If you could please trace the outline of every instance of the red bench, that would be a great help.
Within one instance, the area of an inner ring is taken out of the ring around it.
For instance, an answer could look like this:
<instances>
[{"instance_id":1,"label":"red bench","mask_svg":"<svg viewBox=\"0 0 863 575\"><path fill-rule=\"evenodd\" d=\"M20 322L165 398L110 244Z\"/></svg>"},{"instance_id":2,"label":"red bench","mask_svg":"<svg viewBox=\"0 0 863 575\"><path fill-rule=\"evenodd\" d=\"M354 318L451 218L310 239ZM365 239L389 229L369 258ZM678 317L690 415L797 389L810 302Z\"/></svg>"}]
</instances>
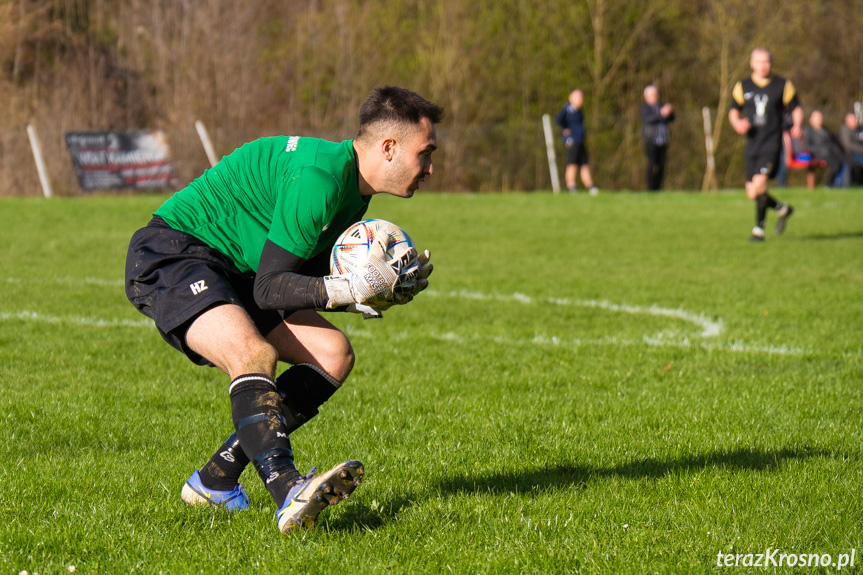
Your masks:
<instances>
[{"instance_id":1,"label":"red bench","mask_svg":"<svg viewBox=\"0 0 863 575\"><path fill-rule=\"evenodd\" d=\"M800 150L795 154L793 149L791 137L789 131L784 131L782 136L783 140L786 165L789 170L807 170L807 175L806 180L808 189L814 189L816 177L815 170L821 168L826 168L826 161L816 159L812 159L810 154L804 150ZM810 159L800 158L802 154L807 154Z\"/></svg>"}]
</instances>

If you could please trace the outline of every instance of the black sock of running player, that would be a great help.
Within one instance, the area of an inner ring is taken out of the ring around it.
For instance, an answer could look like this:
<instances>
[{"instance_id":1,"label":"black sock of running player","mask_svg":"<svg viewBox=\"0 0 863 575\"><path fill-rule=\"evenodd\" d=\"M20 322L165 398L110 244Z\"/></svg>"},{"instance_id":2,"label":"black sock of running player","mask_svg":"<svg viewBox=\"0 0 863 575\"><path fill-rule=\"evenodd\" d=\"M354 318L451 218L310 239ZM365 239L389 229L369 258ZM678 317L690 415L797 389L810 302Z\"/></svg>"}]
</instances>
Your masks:
<instances>
[{"instance_id":1,"label":"black sock of running player","mask_svg":"<svg viewBox=\"0 0 863 575\"><path fill-rule=\"evenodd\" d=\"M767 209L777 209L781 207L781 202L779 202L772 196L768 193L763 194L767 200Z\"/></svg>"},{"instance_id":2,"label":"black sock of running player","mask_svg":"<svg viewBox=\"0 0 863 575\"><path fill-rule=\"evenodd\" d=\"M283 401L283 413L290 434L316 415L320 406L325 402L337 391L341 384L320 369L309 364L297 364L284 372L276 380L276 384Z\"/></svg>"},{"instance_id":3,"label":"black sock of running player","mask_svg":"<svg viewBox=\"0 0 863 575\"><path fill-rule=\"evenodd\" d=\"M767 206L768 202L766 194L761 194L756 197L756 226L764 230L765 225Z\"/></svg>"},{"instance_id":4,"label":"black sock of running player","mask_svg":"<svg viewBox=\"0 0 863 575\"><path fill-rule=\"evenodd\" d=\"M249 462L248 458L241 448L236 432L232 432L210 459L199 471L201 483L206 487L213 490L230 491L236 486L243 471Z\"/></svg>"},{"instance_id":5,"label":"black sock of running player","mask_svg":"<svg viewBox=\"0 0 863 575\"><path fill-rule=\"evenodd\" d=\"M233 422L242 448L246 455L252 462L270 494L278 505L282 505L290 488L300 475L294 464L288 430L282 411L282 402L273 380L263 374L248 374L236 378L231 384L230 391Z\"/></svg>"}]
</instances>

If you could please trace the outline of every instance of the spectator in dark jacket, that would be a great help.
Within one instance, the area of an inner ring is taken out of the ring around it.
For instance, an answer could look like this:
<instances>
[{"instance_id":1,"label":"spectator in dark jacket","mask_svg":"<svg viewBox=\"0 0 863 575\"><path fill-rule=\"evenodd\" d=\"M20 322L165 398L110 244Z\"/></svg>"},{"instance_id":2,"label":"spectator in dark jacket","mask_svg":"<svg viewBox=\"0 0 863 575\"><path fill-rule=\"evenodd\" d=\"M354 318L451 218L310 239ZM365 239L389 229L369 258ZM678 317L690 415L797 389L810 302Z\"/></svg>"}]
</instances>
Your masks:
<instances>
[{"instance_id":1,"label":"spectator in dark jacket","mask_svg":"<svg viewBox=\"0 0 863 575\"><path fill-rule=\"evenodd\" d=\"M586 143L586 135L584 123L583 105L584 97L582 90L577 89L572 91L569 97L569 104L563 107L556 117L556 122L562 129L562 136L566 152L565 182L570 193L575 193L577 186L577 176L580 175L582 182L593 196L599 191L594 184L592 177Z\"/></svg>"},{"instance_id":2,"label":"spectator in dark jacket","mask_svg":"<svg viewBox=\"0 0 863 575\"><path fill-rule=\"evenodd\" d=\"M848 166L846 184L854 184L859 183L859 180L855 180L854 175L859 172L863 165L863 132L858 123L855 113L848 113L845 117L845 123L840 127L838 135L840 144L845 155L845 160Z\"/></svg>"},{"instance_id":3,"label":"spectator in dark jacket","mask_svg":"<svg viewBox=\"0 0 863 575\"><path fill-rule=\"evenodd\" d=\"M809 119L809 126L804 128L804 135L805 147L812 155L814 159L824 160L827 164L828 173L825 185L832 188L836 183L836 179L842 168L844 161L842 150L829 131L823 125L823 114L818 110L812 110Z\"/></svg>"},{"instance_id":4,"label":"spectator in dark jacket","mask_svg":"<svg viewBox=\"0 0 863 575\"><path fill-rule=\"evenodd\" d=\"M644 100L640 108L645 155L647 160L646 175L646 182L648 191L657 191L661 189L665 171L669 138L668 124L674 120L675 116L671 104L660 104L657 86L649 85L644 90Z\"/></svg>"}]
</instances>

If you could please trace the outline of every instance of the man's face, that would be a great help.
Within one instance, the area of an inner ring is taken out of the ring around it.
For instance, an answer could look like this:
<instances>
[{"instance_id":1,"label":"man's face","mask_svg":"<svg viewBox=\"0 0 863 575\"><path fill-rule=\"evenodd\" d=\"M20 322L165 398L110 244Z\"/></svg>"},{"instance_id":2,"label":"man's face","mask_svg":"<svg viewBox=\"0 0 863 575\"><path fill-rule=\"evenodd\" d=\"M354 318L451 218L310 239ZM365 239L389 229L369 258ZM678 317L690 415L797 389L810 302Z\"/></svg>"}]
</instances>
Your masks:
<instances>
[{"instance_id":1,"label":"man's face","mask_svg":"<svg viewBox=\"0 0 863 575\"><path fill-rule=\"evenodd\" d=\"M580 109L583 104L583 92L580 90L575 90L570 94L569 101L572 107L576 109Z\"/></svg>"},{"instance_id":2,"label":"man's face","mask_svg":"<svg viewBox=\"0 0 863 575\"><path fill-rule=\"evenodd\" d=\"M658 90L654 88L649 88L645 90L644 95L645 102L649 105L653 106L658 103Z\"/></svg>"},{"instance_id":3,"label":"man's face","mask_svg":"<svg viewBox=\"0 0 863 575\"><path fill-rule=\"evenodd\" d=\"M813 111L810 116L809 122L812 127L816 130L820 130L823 124L823 118L821 113L817 111Z\"/></svg>"},{"instance_id":4,"label":"man's face","mask_svg":"<svg viewBox=\"0 0 863 575\"><path fill-rule=\"evenodd\" d=\"M857 125L857 120L855 115L853 114L847 114L845 118L845 122L847 126L853 130L856 130L858 126Z\"/></svg>"},{"instance_id":5,"label":"man's face","mask_svg":"<svg viewBox=\"0 0 863 575\"><path fill-rule=\"evenodd\" d=\"M767 78L770 76L772 63L770 53L760 50L756 50L751 55L750 66L755 76L761 78Z\"/></svg>"},{"instance_id":6,"label":"man's face","mask_svg":"<svg viewBox=\"0 0 863 575\"><path fill-rule=\"evenodd\" d=\"M393 157L387 169L386 186L386 192L399 197L411 197L425 178L433 173L431 154L437 149L436 134L436 128L430 120L423 118L416 128L408 133L395 143Z\"/></svg>"}]
</instances>

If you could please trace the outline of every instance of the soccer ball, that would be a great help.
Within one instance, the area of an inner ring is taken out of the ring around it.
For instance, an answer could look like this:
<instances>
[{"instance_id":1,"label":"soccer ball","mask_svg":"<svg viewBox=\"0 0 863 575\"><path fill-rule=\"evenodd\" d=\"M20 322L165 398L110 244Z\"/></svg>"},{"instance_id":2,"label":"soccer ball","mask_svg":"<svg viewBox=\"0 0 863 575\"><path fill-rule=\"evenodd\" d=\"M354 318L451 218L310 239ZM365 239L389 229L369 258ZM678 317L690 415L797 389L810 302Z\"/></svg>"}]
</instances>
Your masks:
<instances>
[{"instance_id":1,"label":"soccer ball","mask_svg":"<svg viewBox=\"0 0 863 575\"><path fill-rule=\"evenodd\" d=\"M330 270L333 275L353 274L362 275L364 265L368 259L369 251L376 240L384 237L386 248L386 258L394 268L395 272L399 274L417 259L417 250L411 238L402 228L388 221L380 219L366 219L353 224L338 237L332 250L330 261ZM376 303L388 303L386 302L371 302Z\"/></svg>"}]
</instances>

